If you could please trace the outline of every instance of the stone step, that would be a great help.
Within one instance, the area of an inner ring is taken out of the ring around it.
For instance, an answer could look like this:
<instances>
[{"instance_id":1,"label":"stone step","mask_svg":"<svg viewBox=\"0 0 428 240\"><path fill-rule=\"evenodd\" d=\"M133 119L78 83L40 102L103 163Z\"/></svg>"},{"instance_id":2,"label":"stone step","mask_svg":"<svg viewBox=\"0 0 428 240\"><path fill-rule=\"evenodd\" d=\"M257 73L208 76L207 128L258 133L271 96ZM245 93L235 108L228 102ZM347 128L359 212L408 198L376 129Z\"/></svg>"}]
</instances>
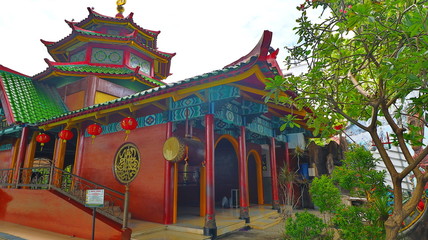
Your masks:
<instances>
[{"instance_id":1,"label":"stone step","mask_svg":"<svg viewBox=\"0 0 428 240\"><path fill-rule=\"evenodd\" d=\"M257 220L262 218L274 216L279 215L278 211L273 209L271 210L273 211L267 212L263 213L265 214L260 215L260 214L256 216L252 216L250 211L250 221L252 222L257 221Z\"/></svg>"},{"instance_id":2,"label":"stone step","mask_svg":"<svg viewBox=\"0 0 428 240\"><path fill-rule=\"evenodd\" d=\"M145 223L143 226L139 226L132 223L135 221L137 221L132 219L129 221L131 222L129 226L132 230L131 240L132 239L145 239L146 236L152 236L156 233L166 231L166 226L164 225L153 223L154 224L149 223Z\"/></svg>"},{"instance_id":3,"label":"stone step","mask_svg":"<svg viewBox=\"0 0 428 240\"><path fill-rule=\"evenodd\" d=\"M174 230L164 230L162 231L158 231L142 235L133 236L132 235L131 240L161 240L159 239L166 240L175 240L179 239L192 240L202 240L211 239L210 237L204 236L203 235L190 233L173 231Z\"/></svg>"},{"instance_id":4,"label":"stone step","mask_svg":"<svg viewBox=\"0 0 428 240\"><path fill-rule=\"evenodd\" d=\"M245 221L244 220L240 220L240 221L234 224L225 226L223 227L218 227L217 231L217 235L219 236L224 234L230 232L236 231L245 227L246 225Z\"/></svg>"},{"instance_id":5,"label":"stone step","mask_svg":"<svg viewBox=\"0 0 428 240\"><path fill-rule=\"evenodd\" d=\"M250 227L254 229L258 229L263 230L267 228L271 227L281 222L282 218L280 215L281 214L275 213L277 214L272 214L258 219L247 224Z\"/></svg>"},{"instance_id":6,"label":"stone step","mask_svg":"<svg viewBox=\"0 0 428 240\"><path fill-rule=\"evenodd\" d=\"M201 235L203 234L203 230L201 226L200 228L194 227L190 227L175 225L168 225L167 228L167 230L178 232L189 233L194 234Z\"/></svg>"}]
</instances>

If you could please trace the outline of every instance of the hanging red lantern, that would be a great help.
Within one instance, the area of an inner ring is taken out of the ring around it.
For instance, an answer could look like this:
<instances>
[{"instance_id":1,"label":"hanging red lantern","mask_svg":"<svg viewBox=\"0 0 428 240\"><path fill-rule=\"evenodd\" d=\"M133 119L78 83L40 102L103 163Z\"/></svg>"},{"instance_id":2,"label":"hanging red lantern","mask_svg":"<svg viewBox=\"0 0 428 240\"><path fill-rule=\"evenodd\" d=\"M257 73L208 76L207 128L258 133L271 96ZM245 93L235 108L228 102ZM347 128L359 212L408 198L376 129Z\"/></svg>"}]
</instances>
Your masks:
<instances>
[{"instance_id":1,"label":"hanging red lantern","mask_svg":"<svg viewBox=\"0 0 428 240\"><path fill-rule=\"evenodd\" d=\"M92 138L92 144L96 136L101 134L102 133L102 129L100 125L96 124L92 124L88 126L86 130L88 133L89 134L93 136L91 136Z\"/></svg>"},{"instance_id":2,"label":"hanging red lantern","mask_svg":"<svg viewBox=\"0 0 428 240\"><path fill-rule=\"evenodd\" d=\"M86 130L87 130L88 134L92 135L92 138L95 138L95 136L100 135L102 133L102 129L100 125L96 124L92 124L88 126Z\"/></svg>"},{"instance_id":3,"label":"hanging red lantern","mask_svg":"<svg viewBox=\"0 0 428 240\"><path fill-rule=\"evenodd\" d=\"M50 141L50 136L44 133L40 133L36 138L36 141L40 143L41 145L41 151L43 148L44 144Z\"/></svg>"},{"instance_id":4,"label":"hanging red lantern","mask_svg":"<svg viewBox=\"0 0 428 240\"><path fill-rule=\"evenodd\" d=\"M61 130L58 135L61 140L62 138L65 143L67 140L71 140L73 138L73 134L72 131L65 129L63 130Z\"/></svg>"},{"instance_id":5,"label":"hanging red lantern","mask_svg":"<svg viewBox=\"0 0 428 240\"><path fill-rule=\"evenodd\" d=\"M125 130L126 134L125 140L127 139L128 135L129 134L131 130L135 129L137 127L138 123L135 118L129 117L125 117L121 122L121 127Z\"/></svg>"}]
</instances>

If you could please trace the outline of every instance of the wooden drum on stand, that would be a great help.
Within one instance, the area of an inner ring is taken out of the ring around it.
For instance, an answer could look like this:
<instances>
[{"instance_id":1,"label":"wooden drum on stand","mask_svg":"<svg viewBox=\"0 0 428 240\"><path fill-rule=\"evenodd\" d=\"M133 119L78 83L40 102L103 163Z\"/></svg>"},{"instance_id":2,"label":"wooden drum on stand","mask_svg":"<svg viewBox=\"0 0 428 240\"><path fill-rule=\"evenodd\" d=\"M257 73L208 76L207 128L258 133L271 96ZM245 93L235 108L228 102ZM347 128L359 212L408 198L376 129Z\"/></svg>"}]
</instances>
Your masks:
<instances>
[{"instance_id":1,"label":"wooden drum on stand","mask_svg":"<svg viewBox=\"0 0 428 240\"><path fill-rule=\"evenodd\" d=\"M166 160L172 162L177 163L183 161L187 161L188 165L195 166L200 165L205 159L205 147L203 143L199 141L192 139L188 138L170 137L165 142L163 148L163 155Z\"/></svg>"}]
</instances>

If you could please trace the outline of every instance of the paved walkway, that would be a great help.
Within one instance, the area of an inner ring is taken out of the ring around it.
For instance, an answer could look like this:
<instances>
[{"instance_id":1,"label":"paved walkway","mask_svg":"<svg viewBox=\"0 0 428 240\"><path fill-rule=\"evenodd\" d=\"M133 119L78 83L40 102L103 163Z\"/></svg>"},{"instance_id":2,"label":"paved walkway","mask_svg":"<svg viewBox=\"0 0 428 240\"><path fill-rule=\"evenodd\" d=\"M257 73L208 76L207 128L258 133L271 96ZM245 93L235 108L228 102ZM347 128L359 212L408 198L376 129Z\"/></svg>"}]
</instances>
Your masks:
<instances>
[{"instance_id":1,"label":"paved walkway","mask_svg":"<svg viewBox=\"0 0 428 240\"><path fill-rule=\"evenodd\" d=\"M83 240L83 239L42 230L24 226L8 222L0 221L0 240L68 240L72 239L75 240ZM244 239L265 240L273 240L282 239L284 228L284 221L281 221L280 223L271 227L262 230L245 228L228 233L221 236L217 239L226 240L240 240ZM184 233L178 234L174 231L170 231L175 236L169 236L165 235L166 231L162 231L155 234L155 238L148 238L162 240L169 239L177 240L200 239L205 239L207 238L201 235L191 234L189 235L195 235L195 238L190 238L188 234ZM142 236L141 237L137 237L134 239L144 239L149 236ZM218 215L220 225L221 219L220 214ZM269 211L273 211L271 209L267 208ZM263 210L262 206L259 210ZM257 209L253 209L255 213Z\"/></svg>"},{"instance_id":2,"label":"paved walkway","mask_svg":"<svg viewBox=\"0 0 428 240\"><path fill-rule=\"evenodd\" d=\"M255 229L242 229L238 231L232 232L222 236L221 236L216 239L223 240L242 240L246 239L250 240L278 240L283 239L284 231L284 226L285 222L281 220L281 222L271 227L267 228L263 230Z\"/></svg>"},{"instance_id":3,"label":"paved walkway","mask_svg":"<svg viewBox=\"0 0 428 240\"><path fill-rule=\"evenodd\" d=\"M0 240L81 240L83 239L74 237L37 229L2 221L0 221ZM269 228L263 230L253 229L241 230L229 233L218 238L220 240L242 240L246 239L261 240L276 240L282 238L284 222L283 221L278 224ZM184 239L176 235L174 239ZM162 237L158 239L162 239Z\"/></svg>"},{"instance_id":4,"label":"paved walkway","mask_svg":"<svg viewBox=\"0 0 428 240\"><path fill-rule=\"evenodd\" d=\"M16 224L8 222L0 221L0 240L69 240L73 239L74 240L81 240L83 239L70 236L64 235L43 230L37 229Z\"/></svg>"}]
</instances>

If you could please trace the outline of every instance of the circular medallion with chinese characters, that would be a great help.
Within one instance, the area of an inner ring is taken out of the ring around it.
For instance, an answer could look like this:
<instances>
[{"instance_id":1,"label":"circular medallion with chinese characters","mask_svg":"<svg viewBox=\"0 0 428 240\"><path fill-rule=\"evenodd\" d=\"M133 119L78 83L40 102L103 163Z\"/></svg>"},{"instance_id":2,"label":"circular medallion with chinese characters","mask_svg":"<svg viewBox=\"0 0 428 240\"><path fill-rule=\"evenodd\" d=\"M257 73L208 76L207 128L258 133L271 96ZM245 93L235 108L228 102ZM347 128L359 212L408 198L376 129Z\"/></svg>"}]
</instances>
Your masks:
<instances>
[{"instance_id":1,"label":"circular medallion with chinese characters","mask_svg":"<svg viewBox=\"0 0 428 240\"><path fill-rule=\"evenodd\" d=\"M138 149L136 145L132 143L125 143L120 147L115 156L113 168L114 175L119 182L123 184L127 184L134 180L137 175L139 171L140 165L140 154Z\"/></svg>"}]
</instances>

